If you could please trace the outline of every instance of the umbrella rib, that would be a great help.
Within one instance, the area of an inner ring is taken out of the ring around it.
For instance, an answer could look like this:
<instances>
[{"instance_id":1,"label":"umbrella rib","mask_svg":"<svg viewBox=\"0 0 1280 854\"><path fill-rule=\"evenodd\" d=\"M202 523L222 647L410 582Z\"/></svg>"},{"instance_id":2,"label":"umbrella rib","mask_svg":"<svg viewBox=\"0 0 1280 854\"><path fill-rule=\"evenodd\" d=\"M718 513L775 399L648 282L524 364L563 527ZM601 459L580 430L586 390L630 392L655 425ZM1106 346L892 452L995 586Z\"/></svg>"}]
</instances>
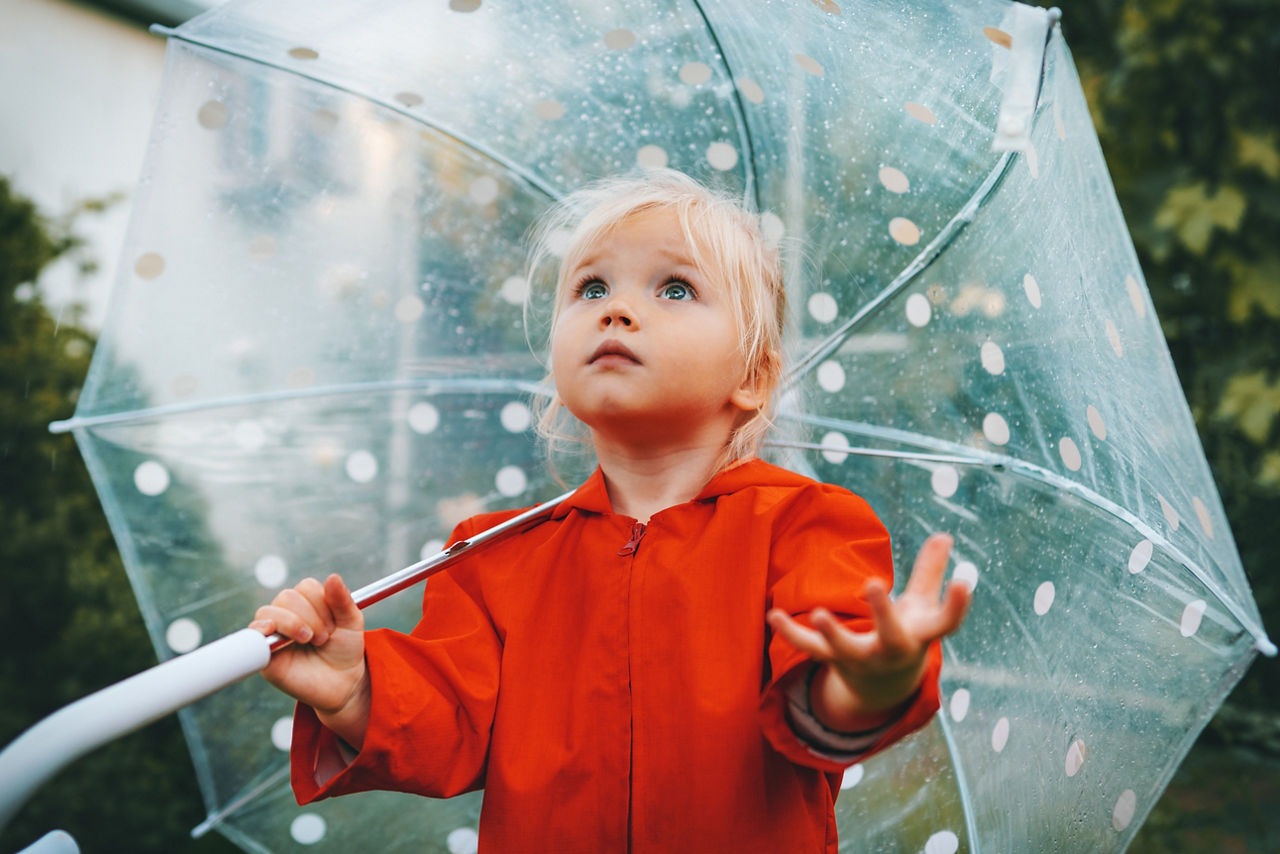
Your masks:
<instances>
[{"instance_id":1,"label":"umbrella rib","mask_svg":"<svg viewBox=\"0 0 1280 854\"><path fill-rule=\"evenodd\" d=\"M124 412L85 416L76 415L69 419L50 423L49 430L53 433L62 433L90 427L159 419L165 417L263 403L326 397L340 397L382 392L410 390L426 390L433 393L444 392L464 393L483 392L517 392L521 394L545 394L538 383L520 380L474 379L451 380L431 379L414 380L391 380L363 383L338 384L313 388L282 390L245 395L237 397L178 404L171 404L137 409Z\"/></svg>"},{"instance_id":2,"label":"umbrella rib","mask_svg":"<svg viewBox=\"0 0 1280 854\"><path fill-rule=\"evenodd\" d=\"M564 195L543 179L488 147L460 132L450 129L413 112L408 108L386 100L371 93L363 91L265 59L229 49L183 32L154 24L150 29L152 33L275 69L279 71L318 83L336 91L349 93L377 104L421 125L425 126L492 161L503 169L517 176L553 201L559 201Z\"/></svg>"},{"instance_id":3,"label":"umbrella rib","mask_svg":"<svg viewBox=\"0 0 1280 854\"><path fill-rule=\"evenodd\" d=\"M802 423L833 428L857 434L887 439L902 444L931 449L934 453L884 451L873 449L856 449L864 454L934 462L939 456L938 451L951 451L958 463L976 465L984 465L996 471L1004 471L1048 486L1067 493L1123 521L1190 572L1199 582L1254 640L1256 648L1265 655L1275 656L1276 647L1264 630L1195 560L1132 512L1085 485L1057 473L1045 467L1007 455L971 448L905 431L814 416L788 414L783 416ZM820 450L844 453L846 449L833 446L808 445Z\"/></svg>"},{"instance_id":4,"label":"umbrella rib","mask_svg":"<svg viewBox=\"0 0 1280 854\"><path fill-rule=\"evenodd\" d=\"M1015 159L1014 152L1005 152L976 191L930 243L878 294L861 307L854 315L797 362L788 372L781 385L784 390L794 385L800 378L833 353L860 327L934 262L973 220L977 212L1003 180Z\"/></svg>"},{"instance_id":5,"label":"umbrella rib","mask_svg":"<svg viewBox=\"0 0 1280 854\"><path fill-rule=\"evenodd\" d=\"M747 125L746 112L741 100L742 96L729 63L728 56L700 0L693 0L692 5L704 22L705 30L712 41L729 83L734 111L737 115L740 141L744 149L744 161L749 167L744 170L747 184L743 194L754 200L754 207L758 213L761 209L759 177L756 172L756 159L754 155L754 144Z\"/></svg>"},{"instance_id":6,"label":"umbrella rib","mask_svg":"<svg viewBox=\"0 0 1280 854\"><path fill-rule=\"evenodd\" d=\"M977 822L970 788L964 775L964 765L959 760L960 750L947 714L936 715L949 754L957 760L952 763L952 769L956 776L956 787L959 794L963 817L970 847L971 854L980 854L980 839L977 829ZM950 645L945 638L942 643L950 655Z\"/></svg>"},{"instance_id":7,"label":"umbrella rib","mask_svg":"<svg viewBox=\"0 0 1280 854\"><path fill-rule=\"evenodd\" d=\"M289 778L290 767L287 763L267 776L264 780L218 810L209 814L205 820L191 830L190 834L193 839L201 838L231 815L259 797L264 792L278 785Z\"/></svg>"}]
</instances>

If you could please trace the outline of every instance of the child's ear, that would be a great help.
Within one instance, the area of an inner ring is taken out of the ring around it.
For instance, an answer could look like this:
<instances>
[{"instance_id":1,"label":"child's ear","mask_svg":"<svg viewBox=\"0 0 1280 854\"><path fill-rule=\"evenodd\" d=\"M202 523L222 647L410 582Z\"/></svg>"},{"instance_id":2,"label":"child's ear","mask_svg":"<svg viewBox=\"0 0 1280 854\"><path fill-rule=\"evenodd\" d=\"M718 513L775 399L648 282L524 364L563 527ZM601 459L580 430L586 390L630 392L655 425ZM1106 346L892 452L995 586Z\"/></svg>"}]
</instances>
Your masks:
<instances>
[{"instance_id":1,"label":"child's ear","mask_svg":"<svg viewBox=\"0 0 1280 854\"><path fill-rule=\"evenodd\" d=\"M745 412L754 412L763 409L768 398L768 389L764 371L757 369L749 372L740 385L731 395L730 402L737 408Z\"/></svg>"}]
</instances>

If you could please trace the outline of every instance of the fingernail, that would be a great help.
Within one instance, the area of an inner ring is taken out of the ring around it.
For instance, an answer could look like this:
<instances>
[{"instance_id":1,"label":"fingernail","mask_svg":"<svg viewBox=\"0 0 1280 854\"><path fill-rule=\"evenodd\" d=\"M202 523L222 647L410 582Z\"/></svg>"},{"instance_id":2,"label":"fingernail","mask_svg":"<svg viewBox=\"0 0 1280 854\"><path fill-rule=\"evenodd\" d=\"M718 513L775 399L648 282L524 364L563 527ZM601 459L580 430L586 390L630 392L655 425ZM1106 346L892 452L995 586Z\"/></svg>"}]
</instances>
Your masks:
<instances>
[{"instance_id":1,"label":"fingernail","mask_svg":"<svg viewBox=\"0 0 1280 854\"><path fill-rule=\"evenodd\" d=\"M304 643L309 642L313 636L312 630L308 627L304 626L298 632L296 637L297 641Z\"/></svg>"}]
</instances>

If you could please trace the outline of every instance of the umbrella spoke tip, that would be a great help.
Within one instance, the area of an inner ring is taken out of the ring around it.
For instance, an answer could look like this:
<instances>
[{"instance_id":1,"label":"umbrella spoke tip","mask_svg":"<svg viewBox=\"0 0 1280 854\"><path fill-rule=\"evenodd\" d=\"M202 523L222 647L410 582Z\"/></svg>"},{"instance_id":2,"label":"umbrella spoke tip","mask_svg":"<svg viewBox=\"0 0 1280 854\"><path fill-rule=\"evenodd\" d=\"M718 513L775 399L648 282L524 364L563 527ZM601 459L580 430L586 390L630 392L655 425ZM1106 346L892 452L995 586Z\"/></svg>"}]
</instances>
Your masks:
<instances>
[{"instance_id":1,"label":"umbrella spoke tip","mask_svg":"<svg viewBox=\"0 0 1280 854\"><path fill-rule=\"evenodd\" d=\"M1255 645L1257 650L1263 655L1269 658L1273 658L1277 656L1278 651L1276 645L1265 635L1257 638Z\"/></svg>"}]
</instances>

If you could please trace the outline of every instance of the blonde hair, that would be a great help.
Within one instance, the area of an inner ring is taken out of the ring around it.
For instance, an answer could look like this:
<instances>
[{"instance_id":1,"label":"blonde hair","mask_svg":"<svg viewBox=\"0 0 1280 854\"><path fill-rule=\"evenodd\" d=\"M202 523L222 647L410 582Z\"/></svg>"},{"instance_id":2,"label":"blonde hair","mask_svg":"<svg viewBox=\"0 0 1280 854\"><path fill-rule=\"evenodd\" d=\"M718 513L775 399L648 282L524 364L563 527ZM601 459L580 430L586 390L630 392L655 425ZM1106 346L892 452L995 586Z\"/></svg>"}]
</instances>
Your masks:
<instances>
[{"instance_id":1,"label":"blonde hair","mask_svg":"<svg viewBox=\"0 0 1280 854\"><path fill-rule=\"evenodd\" d=\"M575 191L551 208L532 229L528 281L544 294L552 259L559 255L551 296L552 307L546 340L554 333L563 291L569 286L568 275L598 241L640 212L669 211L675 215L693 255L695 266L730 295L730 302L746 366L746 375L760 391L765 402L735 427L721 455L717 469L756 455L773 420L774 394L782 376L785 293L779 252L762 234L758 216L731 197L714 192L683 173L668 169L649 169L634 175L603 179ZM546 393L535 400L536 424L551 457L566 444L585 443L584 426L562 405L549 372L543 382Z\"/></svg>"}]
</instances>

